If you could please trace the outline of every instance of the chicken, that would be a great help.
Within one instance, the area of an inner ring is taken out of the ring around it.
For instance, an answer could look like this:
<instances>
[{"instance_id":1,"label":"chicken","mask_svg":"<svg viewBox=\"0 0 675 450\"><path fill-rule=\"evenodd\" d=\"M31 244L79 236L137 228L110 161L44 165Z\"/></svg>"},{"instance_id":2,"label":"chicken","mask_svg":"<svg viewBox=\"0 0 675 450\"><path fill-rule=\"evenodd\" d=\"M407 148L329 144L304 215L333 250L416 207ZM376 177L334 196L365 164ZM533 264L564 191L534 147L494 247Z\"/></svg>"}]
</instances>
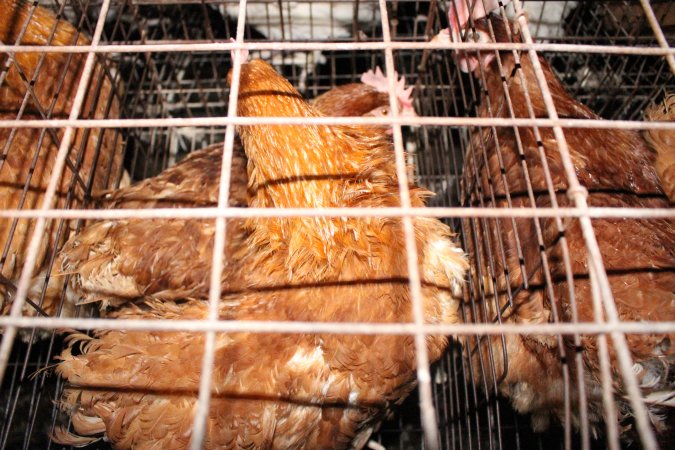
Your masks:
<instances>
[{"instance_id":1,"label":"chicken","mask_svg":"<svg viewBox=\"0 0 675 450\"><path fill-rule=\"evenodd\" d=\"M154 177L144 180L133 186L112 191L97 199L109 208L132 208L177 207L182 203L191 207L206 206L216 206L217 200L219 179L221 168L223 143L218 143L190 154L183 161ZM375 71L371 70L362 75L361 82L337 86L313 99L308 103L326 116L344 117L349 116L389 116L389 99L386 86L386 78L378 66ZM231 172L231 188L229 200L231 206L247 206L247 189L246 158L240 141L236 139L234 145L234 154ZM400 114L406 116L415 116L411 95L413 87L405 88L405 78L398 78L396 93L398 100Z\"/></svg>"},{"instance_id":2,"label":"chicken","mask_svg":"<svg viewBox=\"0 0 675 450\"><path fill-rule=\"evenodd\" d=\"M68 118L84 64L85 56L81 54L49 53L16 53L10 62L4 81L0 86L0 119L15 119ZM3 150L3 157L0 161L0 209L26 209L39 208L46 190L63 133L61 130L21 128L0 128L0 146ZM76 208L86 206L85 200L92 191L112 188L122 172L123 138L115 131L92 128L76 130L64 172L57 187L54 208ZM87 45L89 40L68 23L59 20L48 10L22 0L0 0L0 41L4 43L30 45ZM0 245L5 256L0 263L2 279L0 286L0 314L7 314L10 308L14 286L24 265L25 254L36 221L28 219L15 220L3 219L0 223ZM119 104L114 88L115 84L101 59L95 66L84 101L81 117L98 119L119 117ZM33 272L44 279L53 253L68 237L69 225L50 220L43 237ZM41 283L29 295L37 301L43 288ZM4 66L8 61L4 53L0 58L0 65Z\"/></svg>"},{"instance_id":3,"label":"chicken","mask_svg":"<svg viewBox=\"0 0 675 450\"><path fill-rule=\"evenodd\" d=\"M415 387L415 351L412 336L251 333L217 333L212 395L204 444L205 448L362 448L376 424ZM245 239L226 241L222 298L218 309L221 320L265 320L373 322L411 322L412 316L401 218L285 218L247 218L243 223ZM62 430L57 433L59 441L84 443L105 435L116 448L184 448L190 440L204 339L202 334L186 332L139 332L99 330L91 337L73 333L56 371L69 382L60 405L70 413L76 437ZM238 127L248 160L250 207L361 207L396 206L400 203L391 140L377 127L260 125ZM427 323L456 322L466 262L462 251L453 243L451 230L439 220L421 217L413 219L423 285L423 307ZM248 117L285 116L318 117L321 113L302 99L297 91L266 62L255 60L242 66L237 115ZM124 318L203 319L208 315L204 297L165 300L145 296L111 310L108 317ZM426 343L431 361L438 359L448 343L444 336L427 336ZM421 207L428 192L410 185L412 205ZM195 227L212 226L212 221L196 222ZM81 355L72 351L80 343Z\"/></svg>"},{"instance_id":4,"label":"chicken","mask_svg":"<svg viewBox=\"0 0 675 450\"><path fill-rule=\"evenodd\" d=\"M354 83L338 86L319 96L310 102L317 109L327 115L340 116L390 116L387 78L377 66L375 71L369 70L361 76L361 83ZM397 79L396 94L399 108L398 113L402 116L412 117L416 116L411 95L413 87L405 88L405 77L398 78L398 74L394 73Z\"/></svg>"},{"instance_id":5,"label":"chicken","mask_svg":"<svg viewBox=\"0 0 675 450\"><path fill-rule=\"evenodd\" d=\"M465 311L467 321L488 322L500 317L504 323L587 322L595 321L586 246L577 219L515 219L465 220L465 227L476 285L473 295L478 305ZM562 353L569 369L573 425L580 426L578 375L582 373L591 430L600 431L604 420L598 349L596 336L581 336L578 345L582 367L577 366L575 354L577 347L573 336L529 335L508 335L469 341L481 351L472 351L476 380L480 378L480 367L490 367L489 356L495 357L495 372L486 371L486 387L498 383L499 392L509 398L517 411L531 414L533 427L539 431L546 429L551 418L565 419ZM465 206L507 208L573 206L566 193L569 186L553 132L550 128L472 127L470 145L466 153L462 196ZM620 321L675 321L675 231L671 220L623 219L612 218L592 220ZM588 202L591 206L655 208L669 206L653 166L653 156L637 132L619 129L568 129L564 131L577 177L589 193ZM459 53L458 64L485 81L478 116L529 118L527 92L535 117L548 117L529 57L522 53L518 66L512 51ZM658 403L673 397L674 334L653 333L626 336L634 369L657 431L664 430L668 408ZM474 12L475 29L467 33L478 42L493 42L509 42L509 30L514 41L521 42L518 27L507 25L501 16L486 14L481 1ZM543 58L539 58L559 117L598 120L594 113L571 97ZM627 437L631 423L631 411L613 349L610 357L618 415ZM459 37L470 17L465 0L456 2L449 15L452 31L444 30L439 38ZM571 273L566 270L564 245L569 249Z\"/></svg>"},{"instance_id":6,"label":"chicken","mask_svg":"<svg viewBox=\"0 0 675 450\"><path fill-rule=\"evenodd\" d=\"M655 167L671 203L675 203L675 131L671 130L645 130L642 134L650 146L656 153ZM675 94L667 95L662 104L654 104L647 111L645 115L647 120L654 121L675 121Z\"/></svg>"},{"instance_id":7,"label":"chicken","mask_svg":"<svg viewBox=\"0 0 675 450\"><path fill-rule=\"evenodd\" d=\"M206 295L208 288L208 266L211 261L210 249L213 244L213 226L195 227L190 221L173 219L155 219L151 221L134 219L120 221L100 221L89 226L68 242L55 263L42 306L42 310L52 315L58 308L63 287L62 274L76 274L71 281L79 297L70 288L60 315L73 316L75 305L96 302L104 295L109 297L100 303L101 308L143 295L164 298L180 298L185 296ZM222 160L223 143L219 143L192 153L181 162L157 175L132 186L99 195L98 201L105 208L216 207ZM378 67L362 75L363 82L339 86L324 93L311 102L319 111L330 116L387 115L388 95L381 93L384 76ZM230 179L229 206L244 207L248 205L246 159L239 140L235 140ZM411 97L412 88L406 88L402 77L397 84L400 109L401 114L414 115ZM230 239L241 238L237 221L232 221ZM33 282L34 290L42 289L43 277L39 276ZM191 235L192 240L183 240L184 233ZM146 254L156 255L151 261Z\"/></svg>"},{"instance_id":8,"label":"chicken","mask_svg":"<svg viewBox=\"0 0 675 450\"><path fill-rule=\"evenodd\" d=\"M75 305L100 301L101 308L143 295L164 298L179 298L183 296L205 294L208 290L208 272L215 229L211 226L184 219L125 219L121 220L103 220L90 224L69 240L57 257L44 298L42 309L52 316L59 306L64 285L63 276L73 274L67 286L66 299L61 309L61 316L73 316ZM100 192L98 201L104 209L124 208L128 209L206 207L217 205L223 150L222 142L191 153L183 161L155 176L128 187L108 192ZM247 191L246 160L240 145L235 145L231 167L230 206L247 207ZM231 226L229 239L237 239L239 227ZM33 281L34 290L42 287L42 277L36 277ZM146 258L151 253L154 259Z\"/></svg>"}]
</instances>

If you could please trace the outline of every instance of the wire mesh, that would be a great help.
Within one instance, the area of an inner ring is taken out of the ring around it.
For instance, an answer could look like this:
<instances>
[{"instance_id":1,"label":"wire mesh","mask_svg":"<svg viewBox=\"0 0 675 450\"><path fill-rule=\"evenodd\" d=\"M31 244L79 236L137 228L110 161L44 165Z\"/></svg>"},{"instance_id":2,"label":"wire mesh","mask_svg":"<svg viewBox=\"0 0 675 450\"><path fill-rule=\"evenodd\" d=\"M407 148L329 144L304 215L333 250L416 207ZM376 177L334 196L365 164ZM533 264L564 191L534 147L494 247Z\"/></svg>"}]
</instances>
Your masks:
<instances>
[{"instance_id":1,"label":"wire mesh","mask_svg":"<svg viewBox=\"0 0 675 450\"><path fill-rule=\"evenodd\" d=\"M556 317L556 307L544 323L514 324L510 318L523 288L511 282L517 272L534 273L549 299L567 295L573 299L583 289L569 279L573 272L567 248L585 219L597 227L602 213L564 197L548 178L541 184L529 181L516 194L506 186L503 162L491 173L478 162L488 154L472 136L514 126L536 128L547 137L555 125L567 135L574 121L533 113L530 98L521 106L526 113L500 116L497 108L484 115L489 89L484 81L459 71L452 52L427 43L445 25L450 3L418 0L297 2L248 0L243 31L237 35L240 1L86 1L28 3L29 15L4 28L0 52L0 143L4 149L0 167L0 180L13 183L3 213L2 295L5 316L17 294L22 263L13 256L12 244L26 251L43 198L69 119L76 121L62 176L57 174L55 200L46 205L45 223L49 238L41 241L34 272L45 274L44 284L27 291L24 313L0 319L1 327L22 326L16 340L5 330L2 344L12 351L4 365L0 406L0 448L52 448L54 428L69 421L57 405L65 383L51 371L65 344L60 328L95 329L121 327L147 329L148 324L121 321L86 321L97 313L86 306L63 312L81 318L75 321L19 318L41 315L59 248L89 220L107 214L138 218L144 213L106 210L104 192L155 176L196 150L225 141L231 93L226 80L232 65L227 38L239 37L247 44L277 42L278 46L251 50L251 56L267 60L307 98L314 98L336 86L358 81L362 73L377 66L398 71L413 88L418 118L403 118L401 134L393 130L398 153L405 148L415 182L436 193L428 202L451 227L472 259L464 293L463 324L446 326L369 327L362 324L242 323L181 321L156 325L206 331L311 331L370 333L397 332L419 337L435 331L454 336L445 356L431 367L428 381L434 409L414 392L371 439L388 449L434 448L422 417L431 410L440 448L600 448L618 445L610 430L591 430L586 418L603 413L587 409L589 400L599 398L610 383L584 378L582 346L607 345L614 358L620 349L612 330L624 338L649 333L674 334L675 322L613 324L607 311L597 324L577 324L579 318ZM666 55L674 55L672 48L662 49L640 1L513 2L529 9L529 32L541 46L522 47L521 59L531 50L543 56L571 95L608 121L597 126L641 128L644 109L675 90L675 77ZM540 337L559 352L556 374L533 374L560 380L564 400L563 417L544 432L533 431L543 424L515 410L502 391L516 357L508 344L519 335ZM280 212L223 210L222 195L203 210L158 210L147 213L171 217L220 218L217 223L230 223L228 217L284 215ZM40 42L28 42L31 21L38 18L42 7L73 28L54 27ZM675 38L675 7L669 2L652 1L650 5L669 46ZM673 210L657 201L652 208L606 212L612 217L652 217L644 221L672 220ZM88 46L90 37L96 42L86 52L34 53L14 45ZM428 215L403 203L399 211L361 211L354 214ZM36 128L20 128L2 120L62 120ZM25 165L17 170L8 163L19 148L24 148ZM621 446L650 447L642 433ZM597 280L590 283L594 299L608 301ZM87 58L92 59L90 82L79 86ZM532 199L546 189L555 191L546 204ZM57 313L70 306L65 290L58 298ZM29 55L40 58L31 72L23 59ZM516 230L515 244L502 237L506 230ZM92 119L123 119L111 127ZM559 292L560 278L567 278L567 294ZM571 411L580 409L582 420L575 424ZM327 44L327 48L311 49L305 42ZM89 216L77 210L101 208ZM16 210L28 210L29 218L20 218ZM97 442L91 448L110 448L106 442ZM606 273L589 273L588 278L602 278ZM497 297L496 285L507 292ZM223 119L209 125L205 118ZM74 92L84 88L78 102ZM515 17L513 4L506 11Z\"/></svg>"}]
</instances>

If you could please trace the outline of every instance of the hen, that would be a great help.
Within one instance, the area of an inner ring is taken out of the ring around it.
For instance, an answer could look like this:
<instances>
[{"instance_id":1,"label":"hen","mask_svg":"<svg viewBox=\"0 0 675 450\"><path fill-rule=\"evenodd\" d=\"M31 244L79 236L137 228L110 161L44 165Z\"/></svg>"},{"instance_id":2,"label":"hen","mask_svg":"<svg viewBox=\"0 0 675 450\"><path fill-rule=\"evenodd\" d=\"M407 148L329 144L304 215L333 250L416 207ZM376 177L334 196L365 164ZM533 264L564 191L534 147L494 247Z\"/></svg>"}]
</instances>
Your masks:
<instances>
[{"instance_id":1,"label":"hen","mask_svg":"<svg viewBox=\"0 0 675 450\"><path fill-rule=\"evenodd\" d=\"M493 321L500 315L505 323L591 322L595 320L586 248L578 220L517 219L483 219L464 222L476 283L474 296L479 305L466 311L467 320L479 322ZM481 339L478 351L473 352L477 379L480 366L489 367L489 355L494 355L497 381L487 372L487 386L498 383L499 392L508 397L517 411L531 414L534 430L547 429L550 417L565 420L565 398L562 353L569 369L573 425L580 426L578 379L582 373L591 430L599 430L604 420L597 339L593 336L581 336L578 350L572 336L529 335L507 335ZM463 198L466 206L503 208L573 206L565 193L569 186L553 132L550 128L489 127L473 129L464 167ZM593 225L621 321L675 321L675 233L671 220L621 219L594 219ZM653 166L654 158L637 132L618 129L568 129L564 131L578 179L589 192L588 203L592 206L656 208L669 206ZM518 64L512 51L487 51L459 54L460 64L484 82L481 92L485 92L477 113L481 117L510 118L548 117L529 57L522 53ZM654 333L627 336L636 375L650 410L652 422L659 432L665 427L667 413L658 402L672 398L675 354L675 335ZM520 31L497 14L487 16L480 1L474 11L474 27L466 34L480 42L520 42ZM594 112L570 97L543 58L539 58L559 117L598 120ZM609 351L618 414L625 431L631 426L631 412L613 350ZM458 37L470 19L466 1L455 1L449 15L453 36ZM566 270L564 245L569 249L571 273ZM581 351L582 368L576 365L575 350ZM446 29L441 37L447 39L450 33ZM528 94L533 114L528 110ZM505 350L509 366L502 355Z\"/></svg>"},{"instance_id":2,"label":"hen","mask_svg":"<svg viewBox=\"0 0 675 450\"><path fill-rule=\"evenodd\" d=\"M412 390L415 383L415 349L411 336L247 333L218 333L211 401L204 446L208 448L362 448L377 423ZM261 320L391 322L411 322L412 316L401 218L296 218L246 219L241 225L243 239L227 240L224 259L223 294L219 309L220 320ZM69 381L61 406L71 413L73 428L82 438L59 431L59 441L86 443L103 434L118 448L185 447L190 439L204 342L202 333L98 331L91 337L73 334L56 371ZM240 126L239 131L248 159L250 207L371 207L399 205L398 184L390 139L377 127L270 125ZM423 284L423 306L427 323L456 322L459 304L455 297L460 293L466 264L461 250L451 240L451 230L437 219L415 218L414 225ZM295 89L265 62L256 60L242 66L237 115L252 117L282 116L317 117L322 114L303 100ZM205 296L170 300L141 296L110 311L107 315L118 318L204 319L207 315ZM428 335L426 341L431 360L438 359L448 343L445 337ZM412 205L421 207L428 192L410 185ZM212 227L212 221L191 221L196 228ZM76 356L71 349L81 343L82 353Z\"/></svg>"},{"instance_id":3,"label":"hen","mask_svg":"<svg viewBox=\"0 0 675 450\"><path fill-rule=\"evenodd\" d=\"M207 225L195 227L193 222L181 219L127 219L119 221L100 221L87 227L67 243L54 265L42 309L52 315L59 305L63 283L59 274L74 274L61 315L71 316L76 303L96 302L106 295L106 300L101 302L101 307L142 295L163 298L180 298L185 296L206 295L208 288L208 266L211 261L214 228ZM135 185L107 193L98 199L104 208L128 208L205 207L217 205L222 158L223 142L189 154L186 159L156 176L142 181ZM311 105L327 116L388 115L389 96L382 92L385 78L378 67L375 72L369 71L362 76L362 82L335 87L311 101ZM246 158L238 138L235 142L230 178L229 206L243 207L248 206ZM402 77L396 86L401 114L415 115L410 96L412 88L406 88ZM233 220L229 230L231 239L241 238L238 222ZM37 277L32 285L42 288L42 277ZM71 289L74 284L79 295L75 295ZM155 256L151 259L147 258L148 253ZM189 234L192 239L184 239Z\"/></svg>"},{"instance_id":4,"label":"hen","mask_svg":"<svg viewBox=\"0 0 675 450\"><path fill-rule=\"evenodd\" d=\"M16 119L68 118L84 66L85 55L60 53L16 53L9 63L5 78L0 87L0 119ZM23 128L0 128L0 148L4 149L0 163L0 209L25 209L38 208L42 202L63 133L59 130ZM93 128L76 130L65 168L56 192L55 208L81 208L92 191L111 188L117 183L122 169L123 143L121 136L112 131ZM60 20L48 10L22 0L0 0L0 42L27 45L87 45L89 40L68 23ZM13 286L21 272L29 240L33 232L35 221L28 219L2 219L0 223L0 245L4 256L0 264L2 279L0 286L0 314L8 314ZM82 107L81 117L97 119L119 117L119 102L114 88L115 82L106 71L103 59L94 68ZM67 238L69 230L68 222L49 221L42 240L34 269L43 279L53 253ZM40 296L42 286L41 282L30 294L36 301ZM0 65L4 67L8 63L6 54L1 54Z\"/></svg>"},{"instance_id":5,"label":"hen","mask_svg":"<svg viewBox=\"0 0 675 450\"><path fill-rule=\"evenodd\" d=\"M675 131L671 130L646 130L643 134L645 139L656 153L656 159L655 164L656 170L660 177L665 191L670 199L671 204L675 202ZM666 121L675 122L675 94L668 94L662 104L656 104L651 106L647 111L645 115L647 120L654 121Z\"/></svg>"}]
</instances>

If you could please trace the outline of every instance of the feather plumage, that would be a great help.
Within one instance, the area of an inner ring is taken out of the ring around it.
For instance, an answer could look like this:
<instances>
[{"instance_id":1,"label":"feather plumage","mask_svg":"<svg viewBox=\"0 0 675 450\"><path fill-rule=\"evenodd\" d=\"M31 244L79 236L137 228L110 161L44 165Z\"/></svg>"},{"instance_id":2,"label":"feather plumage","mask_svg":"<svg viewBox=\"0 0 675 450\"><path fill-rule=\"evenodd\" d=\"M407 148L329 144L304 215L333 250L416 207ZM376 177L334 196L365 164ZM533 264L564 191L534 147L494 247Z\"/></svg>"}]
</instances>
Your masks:
<instances>
[{"instance_id":1,"label":"feather plumage","mask_svg":"<svg viewBox=\"0 0 675 450\"><path fill-rule=\"evenodd\" d=\"M642 134L650 146L656 153L655 165L656 170L660 177L665 191L669 198L671 203L675 203L675 131L671 130L645 130ZM675 94L668 94L661 104L653 104L645 113L646 120L653 121L675 121Z\"/></svg>"},{"instance_id":2,"label":"feather plumage","mask_svg":"<svg viewBox=\"0 0 675 450\"><path fill-rule=\"evenodd\" d=\"M375 425L415 387L414 343L411 336L344 336L340 335L249 333L218 333L213 388L205 444L206 448L362 448ZM404 322L412 320L401 218L252 218L244 221L245 239L227 241L220 320L262 320ZM67 349L57 370L70 384L61 406L75 415L103 420L106 435L117 448L185 447L189 442L203 348L203 335L185 332L151 332L99 331L84 341L81 355ZM377 127L257 125L238 127L249 162L249 205L258 207L323 206L371 207L399 205L394 159L389 138ZM463 275L466 265L462 252L453 244L451 230L436 219L418 218L414 221L422 274L425 318L430 323L456 321ZM237 114L250 117L281 116L312 117L322 115L268 65L259 60L243 65ZM109 310L108 317L124 318L203 319L208 313L204 297L164 299L147 296ZM439 358L448 341L442 336L428 336L427 343L431 360ZM413 205L421 207L428 192L410 185ZM77 434L89 430L74 424Z\"/></svg>"},{"instance_id":3,"label":"feather plumage","mask_svg":"<svg viewBox=\"0 0 675 450\"><path fill-rule=\"evenodd\" d=\"M209 220L197 223L187 220L165 219L144 220L128 219L120 221L100 221L86 228L67 243L56 262L46 297L57 299L63 286L62 275L73 274L72 283L81 298L77 303L91 303L106 299L100 303L103 308L141 295L175 299L187 296L204 296L208 289L208 272L215 229ZM208 207L217 205L223 154L223 143L219 143L190 154L182 161L157 175L125 188L97 194L97 199L104 208ZM363 115L389 104L389 97L366 84L354 83L334 88L314 99L311 104L324 114L338 116ZM231 166L229 204L236 207L248 206L248 188L247 161L240 142L236 138ZM230 220L228 230L228 242L244 239L245 233L241 229L241 220ZM72 314L72 294L66 308L65 315ZM41 287L41 278L36 278L34 285ZM154 255L150 260L146 255Z\"/></svg>"},{"instance_id":4,"label":"feather plumage","mask_svg":"<svg viewBox=\"0 0 675 450\"><path fill-rule=\"evenodd\" d=\"M476 299L485 294L486 309L466 310L471 321L494 321L500 307L502 321L511 323L594 322L594 313L586 247L578 220L563 219L560 231L555 219L515 219L477 220L475 229L468 223L470 251L474 265L488 271L481 276L474 272L481 285L476 287ZM566 193L569 186L552 129L539 128L540 138L531 127L473 129L464 171L463 196L467 205L508 208L552 206L554 198L558 206L573 206ZM564 389L561 350L566 353L572 380L576 380L578 371L583 369L590 424L596 430L603 421L599 359L595 336L581 336L582 367L575 367L575 343L571 336L534 335L530 336L509 335L504 337L508 361L508 371L503 357L501 336L482 341L484 364L489 364L488 355L494 355L498 377L505 371L498 388L521 413L531 413L534 429L546 429L550 416L564 420ZM593 226L621 321L675 321L675 231L671 220L621 219L594 219ZM564 131L578 179L589 192L588 202L592 206L654 208L669 206L653 164L653 155L636 131L569 128ZM469 53L462 56L477 77L484 77L485 95L478 109L479 117L530 117L525 96L528 91L535 117L548 117L529 57L521 53L519 67L512 52L500 52L501 71L494 52ZM626 336L644 395L674 390L671 373L675 367L675 335L655 333ZM594 112L570 97L543 58L539 58L559 117L598 120ZM508 31L501 16L478 17L473 17L478 39L490 39L492 30L496 42L520 41L517 27ZM611 364L620 420L630 422L630 410L612 349ZM571 382L572 423L579 427L578 384ZM464 1L457 2L459 20L451 15L450 23L463 27L468 17ZM573 286L569 286L562 245L568 246ZM659 432L665 422L657 421L655 425ZM652 416L658 418L656 407Z\"/></svg>"}]
</instances>

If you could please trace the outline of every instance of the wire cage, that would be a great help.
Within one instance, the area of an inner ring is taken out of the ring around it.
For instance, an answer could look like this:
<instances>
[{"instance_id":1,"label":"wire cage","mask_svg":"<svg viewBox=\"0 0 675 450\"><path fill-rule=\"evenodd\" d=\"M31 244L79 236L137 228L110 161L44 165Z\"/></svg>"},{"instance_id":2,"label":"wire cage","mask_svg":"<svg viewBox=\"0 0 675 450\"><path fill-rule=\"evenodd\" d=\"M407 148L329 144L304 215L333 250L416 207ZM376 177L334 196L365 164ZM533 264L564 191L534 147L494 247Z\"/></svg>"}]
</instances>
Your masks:
<instances>
[{"instance_id":1,"label":"wire cage","mask_svg":"<svg viewBox=\"0 0 675 450\"><path fill-rule=\"evenodd\" d=\"M0 93L0 169L2 213L1 316L0 373L4 374L0 399L0 449L61 448L53 439L56 428L70 423L58 405L66 382L53 372L65 345L64 332L78 327L88 331L110 327L94 320L98 311L86 304L74 308L66 288L69 278L50 281L63 243L101 216L92 211L106 211L105 193L155 176L195 151L225 141L229 102L228 71L233 67L230 50L245 42L251 55L268 61L309 100L335 87L359 81L362 73L377 66L398 72L413 89L416 117L399 120L403 132L393 138L398 151L405 149L413 181L437 194L428 200L429 213L450 225L471 261L463 294L462 323L441 330L452 337L444 356L430 367L430 379L418 378L432 395L414 392L370 438L369 448L404 449L431 448L654 448L650 433L627 411L620 410L622 433L572 420L569 410L589 408L585 395L599 399L612 380L589 382L578 368L585 346L609 349L613 359L626 348L626 337L655 333L674 336L675 321L655 322L672 316L672 309L632 321L617 321L609 310L584 324L577 318L548 317L540 323L514 322L512 313L525 286L503 281L518 277L505 261L516 253L517 269L544 272L540 262L552 257L545 248L563 247L545 234L551 229L572 241L572 230L586 218L597 234L599 219L636 218L672 229L673 210L656 201L646 208L613 213L563 200L559 203L504 203L511 193L499 191L504 165L491 169L479 163L484 155L472 136L509 127L573 130L588 129L565 116L518 117L536 122L516 124L513 115L495 123L477 121L489 92L484 82L458 69L457 53L428 42L447 24L452 2L408 0L303 1L249 0L245 2L213 0L42 0L38 1L0 0ZM538 44L519 48L522 59L530 49L544 57L568 93L606 120L593 126L619 130L650 128L643 120L645 110L675 91L675 6L669 1L520 1L507 6L504 13L517 18ZM516 410L503 390L518 359L508 343L513 335L552 338L557 370L532 376L560 380L567 412L543 431L536 419ZM534 233L515 246L501 235L501 228L523 232L522 220L545 229L538 242ZM672 389L670 340L665 339L660 360ZM571 268L562 264L562 274L551 268L543 285L557 286ZM674 123L652 122L651 129L675 132ZM601 289L603 273L593 273L589 289ZM658 272L675 277L671 248L670 262ZM52 45L51 53L36 53L26 46ZM435 424L438 441L428 441L429 423ZM612 368L614 378L639 375ZM87 448L111 448L106 440L90 444ZM44 281L28 288L32 275ZM551 287L549 301L561 293ZM523 6L529 16L515 14ZM592 296L607 300L605 291Z\"/></svg>"}]
</instances>

